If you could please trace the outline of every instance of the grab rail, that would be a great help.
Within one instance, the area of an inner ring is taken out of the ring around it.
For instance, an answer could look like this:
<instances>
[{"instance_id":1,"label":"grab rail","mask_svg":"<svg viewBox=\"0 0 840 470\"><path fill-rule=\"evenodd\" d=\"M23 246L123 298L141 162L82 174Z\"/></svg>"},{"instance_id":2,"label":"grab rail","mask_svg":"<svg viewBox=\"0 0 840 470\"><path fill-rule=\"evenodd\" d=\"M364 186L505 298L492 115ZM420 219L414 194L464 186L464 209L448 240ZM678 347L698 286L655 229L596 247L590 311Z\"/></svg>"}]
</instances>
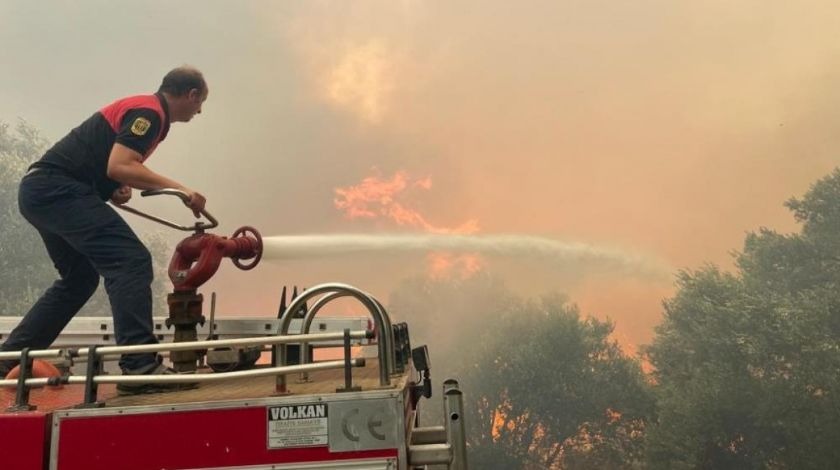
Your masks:
<instances>
[{"instance_id":1,"label":"grab rail","mask_svg":"<svg viewBox=\"0 0 840 470\"><path fill-rule=\"evenodd\" d=\"M334 296L331 300L341 297L353 297L366 307L372 317L379 336L378 347L380 382L381 387L390 385L390 374L394 372L395 355L393 330L389 316L379 302L363 291L349 285L337 283L329 283L315 286L303 292L291 302L280 319L278 334L283 335L288 334L293 315L303 307L309 299L322 294L344 294ZM278 366L283 366L287 364L288 354L285 345L280 345L274 348ZM287 381L286 374L277 375L276 390L280 393L287 393Z\"/></svg>"},{"instance_id":2,"label":"grab rail","mask_svg":"<svg viewBox=\"0 0 840 470\"><path fill-rule=\"evenodd\" d=\"M18 387L15 402L9 411L25 411L35 409L29 402L29 392L32 387L68 384L85 384L84 406L95 406L98 385L104 383L124 384L129 383L198 383L245 377L280 376L291 373L306 373L320 370L345 368L345 383L348 389L351 385L350 367L364 367L365 358L349 358L350 340L371 339L375 333L370 330L352 331L346 328L343 332L319 333L304 335L287 335L187 342L121 346L95 346L77 349L70 348L62 349L32 350L26 348L21 351L0 352L0 360L18 359L21 363L18 379L0 379L0 387ZM308 364L289 365L251 370L207 374L125 375L117 376L101 374L103 360L108 356L133 353L145 353L259 345L283 345L291 343L343 340L345 359ZM31 378L32 361L37 358L53 358L58 357L71 358L84 357L88 360L86 375Z\"/></svg>"}]
</instances>

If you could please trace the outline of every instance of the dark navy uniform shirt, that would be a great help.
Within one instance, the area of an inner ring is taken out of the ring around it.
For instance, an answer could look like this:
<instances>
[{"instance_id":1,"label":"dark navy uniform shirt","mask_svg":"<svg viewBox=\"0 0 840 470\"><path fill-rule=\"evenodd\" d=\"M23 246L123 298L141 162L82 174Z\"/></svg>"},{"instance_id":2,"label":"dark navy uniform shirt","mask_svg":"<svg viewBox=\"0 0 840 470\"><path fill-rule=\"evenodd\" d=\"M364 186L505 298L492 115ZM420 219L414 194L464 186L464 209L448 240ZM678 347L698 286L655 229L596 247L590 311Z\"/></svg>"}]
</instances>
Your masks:
<instances>
[{"instance_id":1,"label":"dark navy uniform shirt","mask_svg":"<svg viewBox=\"0 0 840 470\"><path fill-rule=\"evenodd\" d=\"M108 200L116 189L122 185L107 177L107 164L114 143L119 143L139 153L145 161L168 133L170 123L167 103L161 94L133 96L117 100L98 111L54 145L33 167L45 167L61 169L73 177L91 185L103 200Z\"/></svg>"}]
</instances>

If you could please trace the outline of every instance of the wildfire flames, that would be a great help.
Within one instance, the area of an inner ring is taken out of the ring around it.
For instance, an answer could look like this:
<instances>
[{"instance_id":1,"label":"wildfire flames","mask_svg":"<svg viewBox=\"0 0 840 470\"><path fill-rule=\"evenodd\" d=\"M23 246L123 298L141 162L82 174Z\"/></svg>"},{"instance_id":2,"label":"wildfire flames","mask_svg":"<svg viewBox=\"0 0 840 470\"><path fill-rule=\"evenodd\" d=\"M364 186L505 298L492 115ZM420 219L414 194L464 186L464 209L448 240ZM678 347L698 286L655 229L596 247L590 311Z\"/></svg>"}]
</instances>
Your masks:
<instances>
[{"instance_id":1,"label":"wildfire flames","mask_svg":"<svg viewBox=\"0 0 840 470\"><path fill-rule=\"evenodd\" d=\"M401 227L418 228L426 232L438 234L473 234L479 231L478 221L471 219L454 228L438 226L429 222L423 214L407 205L415 190L427 191L432 189L432 181L430 177L420 178L413 178L404 171L398 171L390 178L383 178L378 171L374 169L374 175L364 178L359 184L335 189L336 196L334 200L335 207L343 212L348 219L366 218L390 221ZM457 277L464 279L473 275L483 268L483 260L477 254L458 254L442 252L430 252L427 257L428 275L437 278Z\"/></svg>"}]
</instances>

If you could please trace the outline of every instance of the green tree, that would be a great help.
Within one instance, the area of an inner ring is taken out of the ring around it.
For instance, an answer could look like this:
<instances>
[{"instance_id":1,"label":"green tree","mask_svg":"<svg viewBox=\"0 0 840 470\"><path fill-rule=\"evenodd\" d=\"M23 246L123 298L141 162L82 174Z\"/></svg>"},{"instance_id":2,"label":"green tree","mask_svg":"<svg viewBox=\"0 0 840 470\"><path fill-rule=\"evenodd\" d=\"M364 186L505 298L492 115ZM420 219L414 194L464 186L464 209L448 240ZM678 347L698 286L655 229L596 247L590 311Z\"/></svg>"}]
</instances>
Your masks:
<instances>
[{"instance_id":1,"label":"green tree","mask_svg":"<svg viewBox=\"0 0 840 470\"><path fill-rule=\"evenodd\" d=\"M802 226L801 233L785 235L766 229L747 235L743 252L736 255L737 273L724 273L714 266L680 274L677 295L665 302L665 318L648 353L655 372L658 416L648 435L648 457L652 468L833 468L840 458L840 358L840 230L840 170L815 183L804 197L786 202Z\"/></svg>"},{"instance_id":2,"label":"green tree","mask_svg":"<svg viewBox=\"0 0 840 470\"><path fill-rule=\"evenodd\" d=\"M614 325L591 318L581 319L576 308L559 296L547 297L538 302L527 302L517 298L490 276L483 275L464 281L413 281L395 292L389 309L395 316L409 320L413 339L432 338L432 353L445 360L432 360L432 376L440 378L441 362L446 375L458 378L465 392L470 466L477 468L496 469L591 468L636 468L640 463L645 419L652 410L653 402L638 361L623 355L617 344L609 339Z\"/></svg>"},{"instance_id":3,"label":"green tree","mask_svg":"<svg viewBox=\"0 0 840 470\"><path fill-rule=\"evenodd\" d=\"M497 320L498 329L486 330L475 351L467 356L471 361L463 377L475 395L468 410L470 448L477 450L470 455L477 468L636 468L641 461L642 439L645 421L652 409L653 404L638 361L625 356L615 341L609 339L614 325L591 318L581 319L576 307L568 305L561 297L554 296L535 302L524 302ZM522 464L514 467L502 462L512 459Z\"/></svg>"},{"instance_id":4,"label":"green tree","mask_svg":"<svg viewBox=\"0 0 840 470\"><path fill-rule=\"evenodd\" d=\"M49 144L33 126L21 120L13 129L6 123L0 121L0 315L23 315L56 278L57 274L36 231L18 212L17 191L20 180L31 163L39 158ZM153 256L156 274L153 289L155 313L161 315L167 312L166 302L167 282L166 265L171 250L161 234L138 234L143 239ZM79 315L110 315L110 305L101 284L96 293L82 310Z\"/></svg>"},{"instance_id":5,"label":"green tree","mask_svg":"<svg viewBox=\"0 0 840 470\"><path fill-rule=\"evenodd\" d=\"M53 269L42 248L33 243L33 239L37 240L38 235L18 213L17 192L18 183L30 163L40 156L47 143L33 127L23 122L18 123L14 133L6 123L0 122L0 315L18 314L36 300L40 289L38 281L43 277L46 268Z\"/></svg>"}]
</instances>

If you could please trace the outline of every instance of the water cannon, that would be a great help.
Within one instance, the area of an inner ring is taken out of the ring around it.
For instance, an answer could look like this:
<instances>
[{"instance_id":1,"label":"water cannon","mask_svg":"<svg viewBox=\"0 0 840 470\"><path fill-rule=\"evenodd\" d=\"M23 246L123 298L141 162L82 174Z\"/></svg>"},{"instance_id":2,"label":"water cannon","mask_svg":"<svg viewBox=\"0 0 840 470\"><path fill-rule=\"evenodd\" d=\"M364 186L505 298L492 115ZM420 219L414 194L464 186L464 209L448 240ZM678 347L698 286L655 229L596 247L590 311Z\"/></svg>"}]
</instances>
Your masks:
<instances>
[{"instance_id":1,"label":"water cannon","mask_svg":"<svg viewBox=\"0 0 840 470\"><path fill-rule=\"evenodd\" d=\"M235 266L242 270L251 270L259 263L262 253L262 239L258 231L252 227L244 226L236 230L230 238L206 233L197 233L181 241L177 246L169 265L168 274L176 292L183 292L194 291L212 277L218 269L223 258L230 258ZM244 264L243 260L253 260Z\"/></svg>"},{"instance_id":2,"label":"water cannon","mask_svg":"<svg viewBox=\"0 0 840 470\"><path fill-rule=\"evenodd\" d=\"M204 232L218 226L218 221L204 209L198 212L210 222L196 221L192 226L179 224L146 213L125 205L117 205L116 207L142 217L181 231L191 231L195 233L179 243L170 262L168 274L176 292L194 291L212 277L218 269L223 258L230 258L235 266L243 270L253 269L260 261L263 250L262 236L254 227L244 226L236 230L230 238ZM143 197L166 194L179 197L185 205L189 203L189 196L184 192L173 189L161 189L141 191ZM245 264L243 260L253 260Z\"/></svg>"},{"instance_id":3,"label":"water cannon","mask_svg":"<svg viewBox=\"0 0 840 470\"><path fill-rule=\"evenodd\" d=\"M168 295L169 316L166 321L167 327L175 327L174 342L197 341L197 325L204 325L205 319L202 313L203 296L196 290L215 274L224 258L230 258L235 266L243 270L253 269L260 261L263 251L263 244L261 235L255 228L248 226L239 227L229 238L205 232L218 226L218 221L204 209L199 212L207 221L200 220L191 225L182 225L146 213L125 205L116 205L118 208L177 230L195 232L179 242L171 259L168 270L169 277L173 285L173 292ZM175 369L182 372L196 371L199 356L196 351L173 351L170 356ZM171 195L179 197L185 205L189 203L189 196L184 192L173 189L143 190L140 196Z\"/></svg>"}]
</instances>

